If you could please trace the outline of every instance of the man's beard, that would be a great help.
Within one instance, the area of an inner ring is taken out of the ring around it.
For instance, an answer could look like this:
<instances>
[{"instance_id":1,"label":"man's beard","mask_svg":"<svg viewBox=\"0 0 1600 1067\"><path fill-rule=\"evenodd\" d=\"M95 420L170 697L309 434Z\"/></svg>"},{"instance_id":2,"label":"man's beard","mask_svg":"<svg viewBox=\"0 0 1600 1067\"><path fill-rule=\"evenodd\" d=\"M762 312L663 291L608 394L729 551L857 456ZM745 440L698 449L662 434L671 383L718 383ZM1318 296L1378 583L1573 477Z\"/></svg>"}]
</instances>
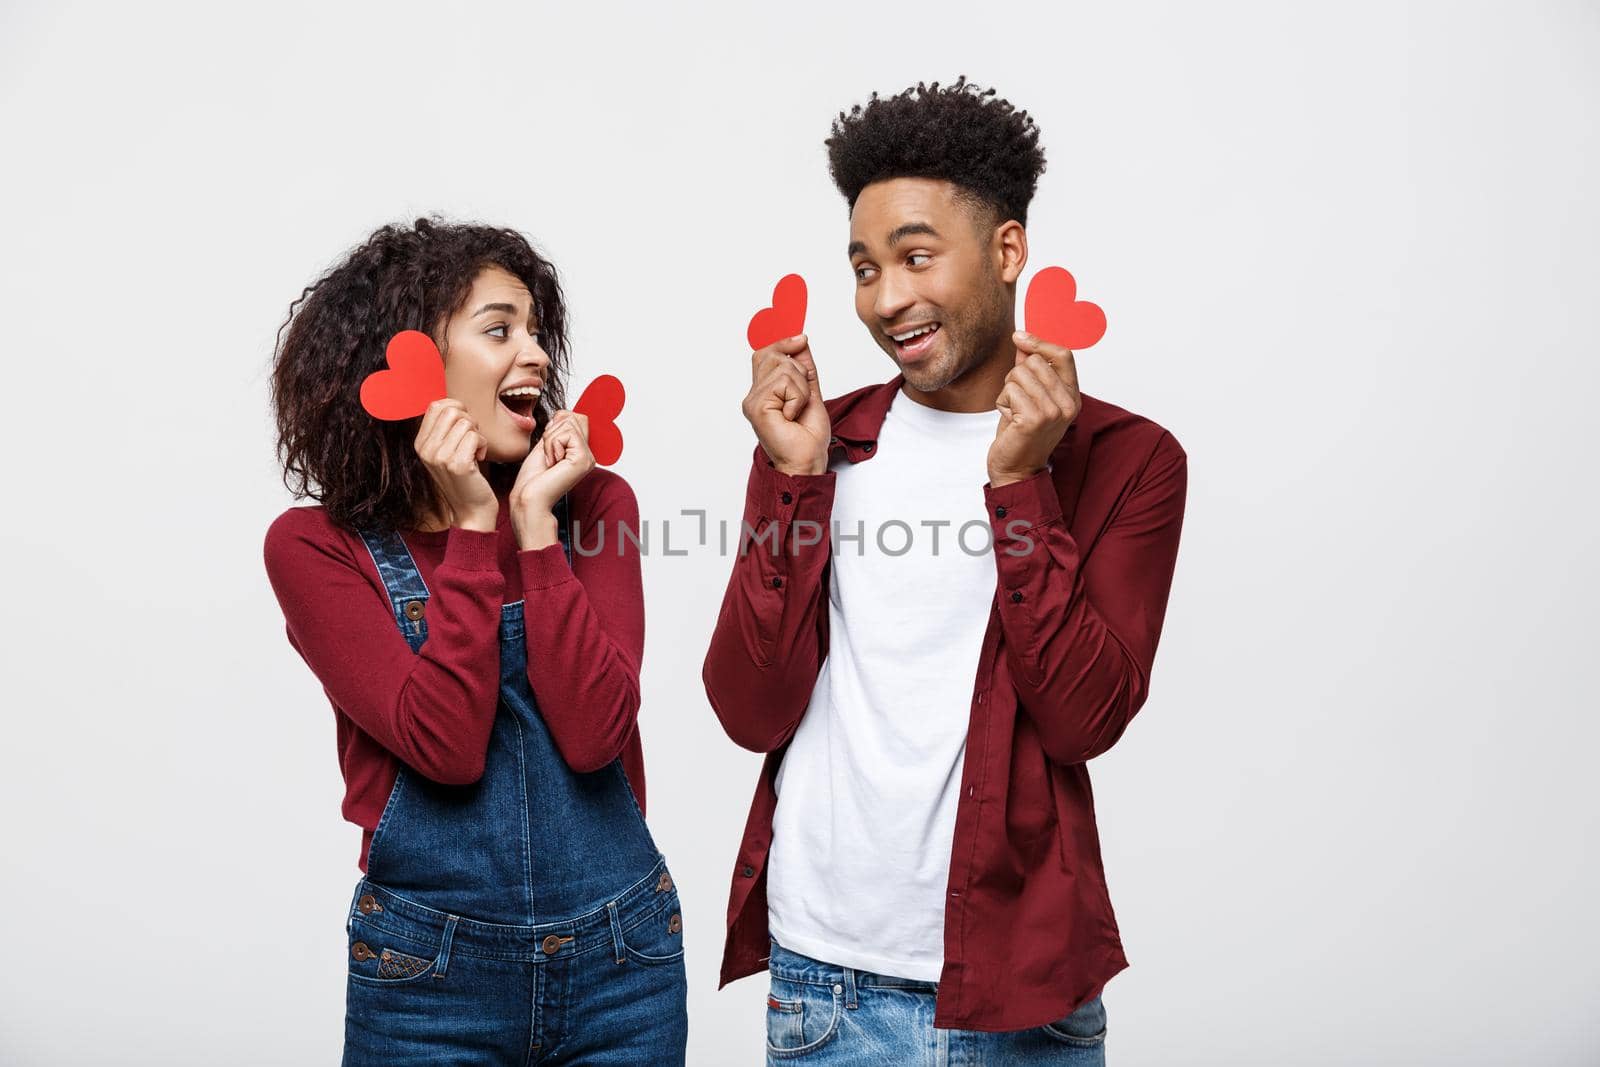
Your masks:
<instances>
[{"instance_id":1,"label":"man's beard","mask_svg":"<svg viewBox=\"0 0 1600 1067\"><path fill-rule=\"evenodd\" d=\"M972 318L954 322L942 321L943 342L951 356L936 366L901 367L901 371L907 383L919 392L934 392L948 387L987 362L1010 331L1007 320L1010 312L1005 288L996 284L991 291L990 296Z\"/></svg>"}]
</instances>

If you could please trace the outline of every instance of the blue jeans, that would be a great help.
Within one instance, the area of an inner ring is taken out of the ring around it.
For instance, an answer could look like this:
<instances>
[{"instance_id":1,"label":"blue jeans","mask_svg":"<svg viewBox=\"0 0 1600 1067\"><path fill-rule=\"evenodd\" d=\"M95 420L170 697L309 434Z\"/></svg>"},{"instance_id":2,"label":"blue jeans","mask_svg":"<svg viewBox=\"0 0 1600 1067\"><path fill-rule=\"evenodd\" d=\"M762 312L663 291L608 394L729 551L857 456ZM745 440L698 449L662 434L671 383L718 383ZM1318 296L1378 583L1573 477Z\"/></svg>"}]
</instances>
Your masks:
<instances>
[{"instance_id":1,"label":"blue jeans","mask_svg":"<svg viewBox=\"0 0 1600 1067\"><path fill-rule=\"evenodd\" d=\"M881 1067L887 1063L912 1067L945 1067L959 1064L995 1067L1030 1064L1052 1064L1103 1067L1106 1015L1098 996L1062 1020L1033 1029L999 1033L934 1028L936 983L880 975L825 963L785 949L773 940L769 962L770 990L767 1006L767 1065L792 1063L828 1067Z\"/></svg>"},{"instance_id":2,"label":"blue jeans","mask_svg":"<svg viewBox=\"0 0 1600 1067\"><path fill-rule=\"evenodd\" d=\"M663 861L656 870L595 912L573 919L524 927L479 922L436 912L364 880L358 887L348 926L350 944L344 1063L347 1067L415 1065L585 1064L622 1066L684 1064L687 1034L681 906Z\"/></svg>"}]
</instances>

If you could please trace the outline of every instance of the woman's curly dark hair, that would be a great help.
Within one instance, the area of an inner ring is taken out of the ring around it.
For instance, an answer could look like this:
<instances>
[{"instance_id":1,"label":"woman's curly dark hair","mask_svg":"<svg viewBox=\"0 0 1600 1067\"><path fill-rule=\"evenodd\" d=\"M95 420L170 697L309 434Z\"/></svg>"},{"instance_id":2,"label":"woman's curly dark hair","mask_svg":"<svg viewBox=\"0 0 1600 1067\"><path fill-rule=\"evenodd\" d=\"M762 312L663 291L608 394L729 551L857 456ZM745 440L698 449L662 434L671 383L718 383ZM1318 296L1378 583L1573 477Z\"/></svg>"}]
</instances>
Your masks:
<instances>
[{"instance_id":1,"label":"woman's curly dark hair","mask_svg":"<svg viewBox=\"0 0 1600 1067\"><path fill-rule=\"evenodd\" d=\"M921 177L947 180L958 187L969 201L975 201L996 214L996 222L1014 218L1025 226L1027 209L1046 164L1037 126L1026 111L1018 111L992 89L982 89L961 76L954 84L941 88L938 82L917 85L885 99L874 92L869 102L839 113L826 140L831 176L852 210L862 189L874 181L900 177Z\"/></svg>"},{"instance_id":2,"label":"woman's curly dark hair","mask_svg":"<svg viewBox=\"0 0 1600 1067\"><path fill-rule=\"evenodd\" d=\"M385 350L391 336L410 328L431 334L444 350L443 325L464 303L480 270L496 265L519 278L530 291L551 366L535 414L537 440L554 410L561 409L568 354L566 305L555 269L515 230L419 218L411 225L386 225L375 232L293 301L278 335L273 361L271 394L277 429L277 450L285 484L296 497L319 500L331 520L346 527L410 528L419 524L436 506L434 486L413 445L422 417L393 422L377 420L362 408L358 394L365 377L386 367ZM497 489L507 488L515 478L517 465L491 463L489 479Z\"/></svg>"}]
</instances>

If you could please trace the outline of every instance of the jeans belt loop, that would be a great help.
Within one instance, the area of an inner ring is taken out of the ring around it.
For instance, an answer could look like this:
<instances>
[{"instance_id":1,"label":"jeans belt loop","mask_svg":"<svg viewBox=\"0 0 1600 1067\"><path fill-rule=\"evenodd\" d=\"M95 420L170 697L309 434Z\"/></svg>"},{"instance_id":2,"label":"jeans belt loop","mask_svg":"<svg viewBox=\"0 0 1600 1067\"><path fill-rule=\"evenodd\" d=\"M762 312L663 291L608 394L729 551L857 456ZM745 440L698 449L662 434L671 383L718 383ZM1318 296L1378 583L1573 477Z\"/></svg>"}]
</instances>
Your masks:
<instances>
[{"instance_id":1,"label":"jeans belt loop","mask_svg":"<svg viewBox=\"0 0 1600 1067\"><path fill-rule=\"evenodd\" d=\"M446 975L453 938L459 916L449 914L444 931L438 964L433 975L434 979L443 979Z\"/></svg>"},{"instance_id":2,"label":"jeans belt loop","mask_svg":"<svg viewBox=\"0 0 1600 1067\"><path fill-rule=\"evenodd\" d=\"M855 1010L858 1006L856 979L856 970L851 967L844 967L845 984L846 1009Z\"/></svg>"},{"instance_id":3,"label":"jeans belt loop","mask_svg":"<svg viewBox=\"0 0 1600 1067\"><path fill-rule=\"evenodd\" d=\"M607 913L614 944L615 956L615 963L622 964L625 960L625 951L618 911L617 902L613 901L607 904Z\"/></svg>"}]
</instances>

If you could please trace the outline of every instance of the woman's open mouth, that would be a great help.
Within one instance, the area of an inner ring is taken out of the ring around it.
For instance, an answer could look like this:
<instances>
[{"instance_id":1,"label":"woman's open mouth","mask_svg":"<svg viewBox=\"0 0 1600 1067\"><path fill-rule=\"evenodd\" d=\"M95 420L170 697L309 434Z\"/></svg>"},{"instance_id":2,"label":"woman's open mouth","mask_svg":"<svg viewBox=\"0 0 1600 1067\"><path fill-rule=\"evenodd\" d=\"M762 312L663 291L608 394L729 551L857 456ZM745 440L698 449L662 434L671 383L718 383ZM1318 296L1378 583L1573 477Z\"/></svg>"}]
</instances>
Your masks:
<instances>
[{"instance_id":1,"label":"woman's open mouth","mask_svg":"<svg viewBox=\"0 0 1600 1067\"><path fill-rule=\"evenodd\" d=\"M535 427L534 410L541 392L540 388L531 386L512 389L499 394L499 400L521 432L525 434L531 434Z\"/></svg>"},{"instance_id":2,"label":"woman's open mouth","mask_svg":"<svg viewBox=\"0 0 1600 1067\"><path fill-rule=\"evenodd\" d=\"M894 344L897 355L902 361L913 362L925 355L931 348L941 328L939 323L934 322L889 335Z\"/></svg>"}]
</instances>

